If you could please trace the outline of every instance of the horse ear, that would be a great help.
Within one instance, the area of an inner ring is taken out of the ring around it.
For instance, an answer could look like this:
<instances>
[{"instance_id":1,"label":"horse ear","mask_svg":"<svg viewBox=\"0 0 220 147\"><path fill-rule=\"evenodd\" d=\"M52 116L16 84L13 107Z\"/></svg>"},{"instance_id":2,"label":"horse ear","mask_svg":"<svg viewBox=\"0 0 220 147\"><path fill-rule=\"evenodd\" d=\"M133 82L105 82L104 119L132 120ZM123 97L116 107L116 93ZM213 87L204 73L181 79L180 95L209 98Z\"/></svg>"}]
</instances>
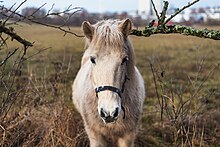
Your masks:
<instances>
[{"instance_id":1,"label":"horse ear","mask_svg":"<svg viewBox=\"0 0 220 147\"><path fill-rule=\"evenodd\" d=\"M89 22L85 21L82 23L82 28L84 33L87 38L91 41L94 33L94 28Z\"/></svg>"},{"instance_id":2,"label":"horse ear","mask_svg":"<svg viewBox=\"0 0 220 147\"><path fill-rule=\"evenodd\" d=\"M129 35L132 28L132 23L130 19L126 19L119 24L119 28L126 38L128 35Z\"/></svg>"}]
</instances>

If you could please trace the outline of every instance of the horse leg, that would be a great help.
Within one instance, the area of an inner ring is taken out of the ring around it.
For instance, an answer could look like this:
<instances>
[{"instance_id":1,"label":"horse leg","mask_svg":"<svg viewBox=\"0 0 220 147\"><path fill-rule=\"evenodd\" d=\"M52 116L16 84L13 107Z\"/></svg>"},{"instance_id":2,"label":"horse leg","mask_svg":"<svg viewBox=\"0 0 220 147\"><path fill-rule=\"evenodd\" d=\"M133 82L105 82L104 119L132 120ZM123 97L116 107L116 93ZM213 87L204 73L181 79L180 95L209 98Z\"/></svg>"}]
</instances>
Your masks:
<instances>
[{"instance_id":1,"label":"horse leg","mask_svg":"<svg viewBox=\"0 0 220 147\"><path fill-rule=\"evenodd\" d=\"M107 144L102 134L100 133L96 133L98 132L93 131L87 127L86 130L90 143L90 147L106 147L107 145Z\"/></svg>"},{"instance_id":2,"label":"horse leg","mask_svg":"<svg viewBox=\"0 0 220 147\"><path fill-rule=\"evenodd\" d=\"M130 133L126 134L122 137L118 139L118 146L121 147L133 147L134 146L135 134L136 133Z\"/></svg>"}]
</instances>

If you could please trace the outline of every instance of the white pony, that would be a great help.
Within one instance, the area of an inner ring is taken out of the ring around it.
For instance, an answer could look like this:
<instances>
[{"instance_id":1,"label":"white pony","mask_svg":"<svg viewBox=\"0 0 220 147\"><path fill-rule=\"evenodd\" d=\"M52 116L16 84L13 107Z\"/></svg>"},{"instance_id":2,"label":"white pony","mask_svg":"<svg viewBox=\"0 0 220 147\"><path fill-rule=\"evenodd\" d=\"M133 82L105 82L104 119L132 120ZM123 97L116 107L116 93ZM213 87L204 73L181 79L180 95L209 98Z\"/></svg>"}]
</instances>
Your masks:
<instances>
[{"instance_id":1,"label":"white pony","mask_svg":"<svg viewBox=\"0 0 220 147\"><path fill-rule=\"evenodd\" d=\"M115 144L122 147L134 146L134 142L139 126L142 112L142 108L145 96L144 89L144 82L142 77L135 65L134 58L134 51L128 36L132 27L131 20L127 19L122 21L116 20L104 20L92 25L88 22L83 22L82 27L84 33L87 40L86 49L81 62L81 67L76 77L72 87L72 97L74 105L80 113L84 121L84 126L89 138L91 147L107 146L109 138Z\"/></svg>"}]
</instances>

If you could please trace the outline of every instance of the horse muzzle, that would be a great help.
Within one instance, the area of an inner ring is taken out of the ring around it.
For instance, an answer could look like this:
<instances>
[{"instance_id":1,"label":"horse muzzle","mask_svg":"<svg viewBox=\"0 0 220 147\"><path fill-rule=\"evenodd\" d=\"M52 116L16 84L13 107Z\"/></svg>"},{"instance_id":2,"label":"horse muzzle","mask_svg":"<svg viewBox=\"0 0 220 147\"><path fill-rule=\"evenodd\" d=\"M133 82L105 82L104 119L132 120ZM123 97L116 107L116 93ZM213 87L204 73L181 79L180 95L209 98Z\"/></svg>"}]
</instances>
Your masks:
<instances>
[{"instance_id":1,"label":"horse muzzle","mask_svg":"<svg viewBox=\"0 0 220 147\"><path fill-rule=\"evenodd\" d=\"M111 113L106 112L102 107L100 111L100 116L104 122L104 123L108 124L106 123L114 123L118 118L120 111L119 113L119 108L118 107L115 109L116 110Z\"/></svg>"},{"instance_id":2,"label":"horse muzzle","mask_svg":"<svg viewBox=\"0 0 220 147\"><path fill-rule=\"evenodd\" d=\"M125 110L123 106L120 107L122 108L116 107L114 111L110 112L109 112L102 108L101 107L99 112L100 116L104 122L105 123L113 123L118 119L120 112L120 110L123 110L124 112L123 120L125 117ZM98 97L98 93L104 91L111 91L117 93L120 98L122 98L122 96L123 90L118 89L118 88L111 86L100 86L96 88L95 89L97 99Z\"/></svg>"}]
</instances>

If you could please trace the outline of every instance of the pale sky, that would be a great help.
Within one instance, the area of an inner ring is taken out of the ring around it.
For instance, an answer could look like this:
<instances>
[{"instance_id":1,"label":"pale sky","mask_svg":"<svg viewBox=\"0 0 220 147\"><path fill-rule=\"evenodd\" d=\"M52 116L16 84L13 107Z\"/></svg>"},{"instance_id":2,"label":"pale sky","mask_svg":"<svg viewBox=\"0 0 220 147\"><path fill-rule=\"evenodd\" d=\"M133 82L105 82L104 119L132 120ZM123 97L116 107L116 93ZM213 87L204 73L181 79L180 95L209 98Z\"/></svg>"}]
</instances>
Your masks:
<instances>
[{"instance_id":1,"label":"pale sky","mask_svg":"<svg viewBox=\"0 0 220 147\"><path fill-rule=\"evenodd\" d=\"M39 7L45 3L47 3L45 7L43 8L50 9L53 4L55 4L55 9L63 10L72 4L75 7L82 7L86 9L87 11L92 12L101 12L99 11L106 12L115 12L130 11L134 11L138 9L138 0L27 0L27 1L21 8L21 9L25 7L30 6ZM193 7L199 7L216 6L220 6L220 0L201 0ZM185 5L192 0L168 0L170 3L169 7L170 6L176 7L180 8ZM0 3L0 5L5 5L3 6L9 7L16 3L15 7L25 0L2 0L4 1ZM101 2L102 6L100 8L100 4Z\"/></svg>"}]
</instances>

